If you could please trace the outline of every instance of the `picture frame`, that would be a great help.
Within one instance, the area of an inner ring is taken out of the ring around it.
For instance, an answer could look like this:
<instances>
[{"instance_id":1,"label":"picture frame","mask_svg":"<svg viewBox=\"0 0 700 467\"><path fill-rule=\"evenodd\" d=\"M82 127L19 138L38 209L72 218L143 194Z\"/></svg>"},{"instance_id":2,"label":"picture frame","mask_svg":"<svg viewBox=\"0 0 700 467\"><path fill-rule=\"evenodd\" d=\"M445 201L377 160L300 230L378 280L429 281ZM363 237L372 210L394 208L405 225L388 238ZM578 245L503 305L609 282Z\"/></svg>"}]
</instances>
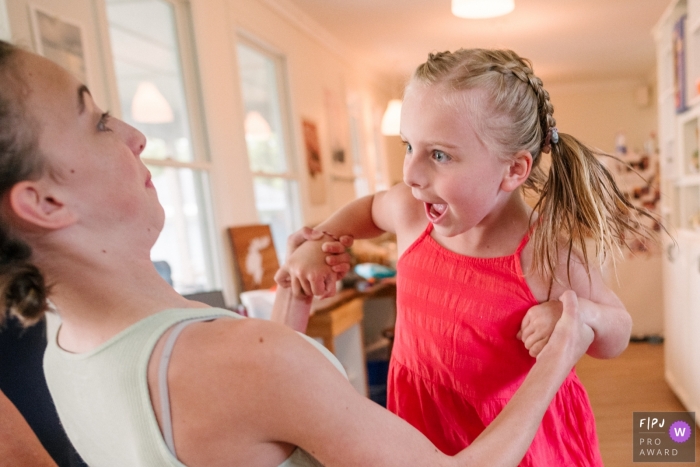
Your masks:
<instances>
[{"instance_id":1,"label":"picture frame","mask_svg":"<svg viewBox=\"0 0 700 467\"><path fill-rule=\"evenodd\" d=\"M58 64L70 72L82 83L87 84L88 80L87 65L86 67L83 27L78 23L65 19L34 5L29 5L35 49L38 54Z\"/></svg>"},{"instance_id":2,"label":"picture frame","mask_svg":"<svg viewBox=\"0 0 700 467\"><path fill-rule=\"evenodd\" d=\"M279 264L271 232L270 226L265 224L229 227L228 232L231 242L236 264L242 284L242 291L247 291L263 289L269 289L276 285L274 276L279 268Z\"/></svg>"}]
</instances>

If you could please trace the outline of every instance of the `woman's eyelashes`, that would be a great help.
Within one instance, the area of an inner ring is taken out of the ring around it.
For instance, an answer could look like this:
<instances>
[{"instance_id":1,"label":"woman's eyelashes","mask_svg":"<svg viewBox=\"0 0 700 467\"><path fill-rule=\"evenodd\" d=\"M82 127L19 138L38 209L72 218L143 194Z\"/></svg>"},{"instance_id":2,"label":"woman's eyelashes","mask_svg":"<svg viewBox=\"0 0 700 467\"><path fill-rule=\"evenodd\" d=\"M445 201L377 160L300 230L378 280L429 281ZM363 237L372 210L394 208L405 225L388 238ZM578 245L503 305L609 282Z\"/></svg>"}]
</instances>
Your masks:
<instances>
[{"instance_id":1,"label":"woman's eyelashes","mask_svg":"<svg viewBox=\"0 0 700 467\"><path fill-rule=\"evenodd\" d=\"M98 122L98 123L97 127L98 131L105 132L111 131L111 130L107 125L108 120L109 122L110 117L110 113L111 112L107 111L103 113L102 113Z\"/></svg>"},{"instance_id":2,"label":"woman's eyelashes","mask_svg":"<svg viewBox=\"0 0 700 467\"><path fill-rule=\"evenodd\" d=\"M403 140L402 139L402 144L404 145L406 149L406 153L408 153L412 152L412 146L407 141Z\"/></svg>"}]
</instances>

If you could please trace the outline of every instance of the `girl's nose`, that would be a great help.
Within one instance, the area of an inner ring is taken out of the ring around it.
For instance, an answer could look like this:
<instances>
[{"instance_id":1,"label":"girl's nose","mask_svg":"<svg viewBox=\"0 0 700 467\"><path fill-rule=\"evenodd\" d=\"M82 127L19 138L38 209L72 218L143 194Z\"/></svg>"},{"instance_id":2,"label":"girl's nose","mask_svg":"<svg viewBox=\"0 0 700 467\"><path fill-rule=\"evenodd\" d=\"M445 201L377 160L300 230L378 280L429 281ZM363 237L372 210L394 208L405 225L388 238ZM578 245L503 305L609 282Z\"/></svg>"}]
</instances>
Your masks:
<instances>
[{"instance_id":1,"label":"girl's nose","mask_svg":"<svg viewBox=\"0 0 700 467\"><path fill-rule=\"evenodd\" d=\"M420 158L412 154L406 154L404 161L403 169L404 183L411 187L422 188L427 183L427 179L425 171L421 166L420 162Z\"/></svg>"}]
</instances>

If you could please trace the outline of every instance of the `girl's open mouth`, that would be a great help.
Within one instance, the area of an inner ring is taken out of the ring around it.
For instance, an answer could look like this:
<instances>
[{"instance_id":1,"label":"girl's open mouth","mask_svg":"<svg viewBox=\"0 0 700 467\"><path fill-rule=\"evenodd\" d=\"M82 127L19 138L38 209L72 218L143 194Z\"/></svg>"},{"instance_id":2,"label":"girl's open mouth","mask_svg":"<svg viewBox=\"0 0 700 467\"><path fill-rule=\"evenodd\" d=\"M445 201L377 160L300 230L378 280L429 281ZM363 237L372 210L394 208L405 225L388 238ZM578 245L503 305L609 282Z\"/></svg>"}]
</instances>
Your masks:
<instances>
[{"instance_id":1,"label":"girl's open mouth","mask_svg":"<svg viewBox=\"0 0 700 467\"><path fill-rule=\"evenodd\" d=\"M447 210L447 204L438 204L424 203L427 216L430 222L435 223L439 222L439 221L445 214Z\"/></svg>"}]
</instances>

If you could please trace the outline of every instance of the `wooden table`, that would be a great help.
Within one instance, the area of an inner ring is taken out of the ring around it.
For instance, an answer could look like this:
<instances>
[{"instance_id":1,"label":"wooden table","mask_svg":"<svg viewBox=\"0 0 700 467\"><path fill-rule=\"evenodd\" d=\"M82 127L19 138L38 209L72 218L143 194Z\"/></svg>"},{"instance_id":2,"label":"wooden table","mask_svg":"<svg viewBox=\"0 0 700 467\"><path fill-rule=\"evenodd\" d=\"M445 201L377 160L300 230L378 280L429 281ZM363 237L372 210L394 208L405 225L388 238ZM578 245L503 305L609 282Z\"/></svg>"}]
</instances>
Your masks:
<instances>
[{"instance_id":1,"label":"wooden table","mask_svg":"<svg viewBox=\"0 0 700 467\"><path fill-rule=\"evenodd\" d=\"M393 278L379 283L362 292L352 289L343 289L334 296L326 299L319 300L312 305L312 314L309 319L306 335L323 339L324 346L334 353L335 351L334 338L347 330L354 325L361 323L363 316L363 304L366 299L378 297L396 295L396 284Z\"/></svg>"}]
</instances>

